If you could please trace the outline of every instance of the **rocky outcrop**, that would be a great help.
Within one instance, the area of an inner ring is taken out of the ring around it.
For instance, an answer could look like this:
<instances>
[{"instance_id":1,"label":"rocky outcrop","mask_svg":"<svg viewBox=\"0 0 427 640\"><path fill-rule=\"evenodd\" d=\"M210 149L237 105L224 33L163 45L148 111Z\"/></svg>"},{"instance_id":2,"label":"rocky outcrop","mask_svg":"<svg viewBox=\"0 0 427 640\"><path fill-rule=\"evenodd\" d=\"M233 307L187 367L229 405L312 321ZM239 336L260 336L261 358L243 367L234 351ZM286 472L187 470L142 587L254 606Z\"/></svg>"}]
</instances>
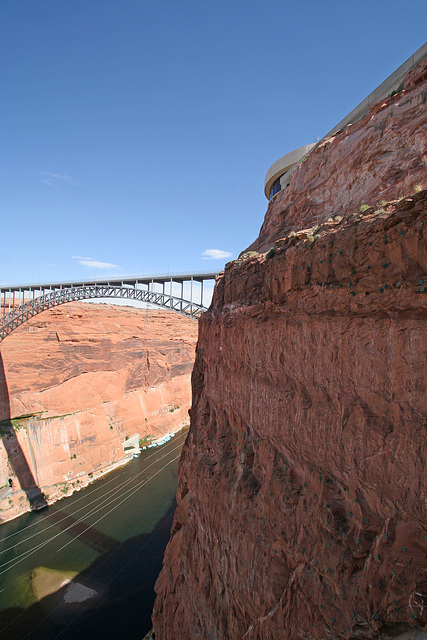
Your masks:
<instances>
[{"instance_id":1,"label":"rocky outcrop","mask_svg":"<svg viewBox=\"0 0 427 640\"><path fill-rule=\"evenodd\" d=\"M155 636L161 640L246 640L350 638L393 638L407 630L425 628L427 621L427 565L425 388L426 246L426 66L408 75L404 91L375 106L364 120L318 145L292 176L289 187L271 202L258 240L240 259L228 265L216 285L211 309L201 317L194 374L190 432L181 456L175 518L163 568L156 585L157 597L153 617Z\"/></svg>"},{"instance_id":2,"label":"rocky outcrop","mask_svg":"<svg viewBox=\"0 0 427 640\"><path fill-rule=\"evenodd\" d=\"M276 195L271 201L258 238L249 249L265 252L279 238L291 232L314 227L330 217L351 214L366 206L380 207L381 203L413 193L417 185L426 183L426 138L425 134L427 93L426 88L427 60L408 75L402 91L374 105L363 119L319 143L302 162L299 170L294 173L288 187Z\"/></svg>"},{"instance_id":3,"label":"rocky outcrop","mask_svg":"<svg viewBox=\"0 0 427 640\"><path fill-rule=\"evenodd\" d=\"M179 430L187 422L190 403L190 379L197 333L197 323L172 312L150 311L107 305L72 303L46 312L24 324L1 343L2 369L0 377L0 424L2 440L0 447L0 487L12 476L15 490L22 486L30 500L37 494L37 486L53 500L87 484L90 480L126 459L123 445L128 437L138 432L140 438L158 438L166 433ZM0 503L2 520L6 520L29 508L25 493L16 491Z\"/></svg>"}]
</instances>

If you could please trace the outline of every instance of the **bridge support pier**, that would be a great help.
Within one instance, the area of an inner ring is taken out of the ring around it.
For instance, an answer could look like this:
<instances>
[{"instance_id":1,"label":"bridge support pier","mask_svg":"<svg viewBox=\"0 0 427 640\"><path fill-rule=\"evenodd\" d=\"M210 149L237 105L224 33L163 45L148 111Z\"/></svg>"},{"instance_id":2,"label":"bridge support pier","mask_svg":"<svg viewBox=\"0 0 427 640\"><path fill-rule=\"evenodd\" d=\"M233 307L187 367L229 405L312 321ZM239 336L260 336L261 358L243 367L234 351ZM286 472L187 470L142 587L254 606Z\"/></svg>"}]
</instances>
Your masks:
<instances>
[{"instance_id":1,"label":"bridge support pier","mask_svg":"<svg viewBox=\"0 0 427 640\"><path fill-rule=\"evenodd\" d=\"M78 282L63 282L32 285L19 285L0 287L0 299L3 309L0 322L0 342L15 329L32 317L48 309L58 305L78 300L102 298L123 298L147 303L165 309L172 310L183 315L196 319L206 310L204 304L204 284L205 280L213 282L219 273L213 272L205 273L143 277L139 276L126 278ZM195 283L200 284L200 302L194 302ZM190 282L190 291L189 296L185 296L184 282ZM180 295L174 295L174 285L180 285ZM169 282L169 292L167 292L166 282Z\"/></svg>"}]
</instances>

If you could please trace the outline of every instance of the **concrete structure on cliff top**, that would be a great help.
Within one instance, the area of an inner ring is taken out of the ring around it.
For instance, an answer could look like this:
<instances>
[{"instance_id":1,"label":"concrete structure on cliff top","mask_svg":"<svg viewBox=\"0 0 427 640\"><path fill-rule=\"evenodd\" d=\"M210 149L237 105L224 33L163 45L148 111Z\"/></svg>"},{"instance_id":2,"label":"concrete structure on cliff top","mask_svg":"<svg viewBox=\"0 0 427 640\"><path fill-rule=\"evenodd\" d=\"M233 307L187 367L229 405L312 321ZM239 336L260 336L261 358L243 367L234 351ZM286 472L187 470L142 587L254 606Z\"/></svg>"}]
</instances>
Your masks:
<instances>
[{"instance_id":1,"label":"concrete structure on cliff top","mask_svg":"<svg viewBox=\"0 0 427 640\"><path fill-rule=\"evenodd\" d=\"M394 92L398 92L405 76L412 69L427 57L427 43L425 43L382 83L373 91L356 107L326 134L326 138L343 129L348 125L356 122L367 114L371 106L380 100L385 98ZM300 163L309 152L318 143L311 143L290 152L280 158L269 168L265 177L264 192L269 201L279 192L288 186L290 177Z\"/></svg>"},{"instance_id":2,"label":"concrete structure on cliff top","mask_svg":"<svg viewBox=\"0 0 427 640\"><path fill-rule=\"evenodd\" d=\"M218 278L211 308L201 317L192 383L191 425L180 462L175 518L156 588L157 597L152 617L155 636L163 640L264 639L421 640L426 635L427 609L425 498L426 493L424 359L426 294L427 188L426 182L427 66L426 58L404 77L404 90L379 101L360 119L313 148L281 194L269 205L258 238ZM425 49L415 59L425 58Z\"/></svg>"}]
</instances>

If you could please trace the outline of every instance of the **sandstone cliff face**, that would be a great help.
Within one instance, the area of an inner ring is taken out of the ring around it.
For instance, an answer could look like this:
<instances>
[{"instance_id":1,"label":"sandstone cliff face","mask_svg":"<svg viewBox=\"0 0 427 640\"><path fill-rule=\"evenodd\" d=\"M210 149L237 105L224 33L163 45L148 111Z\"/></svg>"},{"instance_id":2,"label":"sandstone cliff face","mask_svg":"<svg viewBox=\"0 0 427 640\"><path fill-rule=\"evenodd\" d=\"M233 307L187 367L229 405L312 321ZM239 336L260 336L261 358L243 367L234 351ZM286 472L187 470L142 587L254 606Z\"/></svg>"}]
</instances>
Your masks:
<instances>
[{"instance_id":1,"label":"sandstone cliff face","mask_svg":"<svg viewBox=\"0 0 427 640\"><path fill-rule=\"evenodd\" d=\"M265 251L279 238L290 232L314 226L332 216L357 212L362 205L379 206L382 201L388 201L413 193L417 184L426 184L426 91L427 60L422 65L409 74L404 82L405 90L376 104L362 120L329 138L321 141L310 153L291 178L288 188L278 193L270 203L259 237L250 248L259 251Z\"/></svg>"},{"instance_id":2,"label":"sandstone cliff face","mask_svg":"<svg viewBox=\"0 0 427 640\"><path fill-rule=\"evenodd\" d=\"M292 176L290 186L270 204L258 241L252 246L262 251L275 246L265 254L247 254L227 266L216 287L210 310L201 317L194 374L190 432L181 457L175 519L158 584L153 620L156 637L161 640L379 638L392 638L409 629L424 629L427 622L427 565L425 388L426 232L426 106L426 67L409 75L405 91L379 105L361 122L320 144ZM318 223L319 229L303 230Z\"/></svg>"},{"instance_id":3,"label":"sandstone cliff face","mask_svg":"<svg viewBox=\"0 0 427 640\"><path fill-rule=\"evenodd\" d=\"M187 422L191 396L190 381L198 323L171 312L150 311L148 317L144 310L107 305L72 303L46 312L23 325L0 344L4 373L0 382L0 418L2 429L0 449L0 486L6 484L8 477L14 478L14 488L32 489L38 485L52 500L88 483L90 474L96 476L124 458L123 441L133 434L157 438L171 431L177 431ZM0 503L2 520L8 519L29 508L24 494L17 492Z\"/></svg>"}]
</instances>

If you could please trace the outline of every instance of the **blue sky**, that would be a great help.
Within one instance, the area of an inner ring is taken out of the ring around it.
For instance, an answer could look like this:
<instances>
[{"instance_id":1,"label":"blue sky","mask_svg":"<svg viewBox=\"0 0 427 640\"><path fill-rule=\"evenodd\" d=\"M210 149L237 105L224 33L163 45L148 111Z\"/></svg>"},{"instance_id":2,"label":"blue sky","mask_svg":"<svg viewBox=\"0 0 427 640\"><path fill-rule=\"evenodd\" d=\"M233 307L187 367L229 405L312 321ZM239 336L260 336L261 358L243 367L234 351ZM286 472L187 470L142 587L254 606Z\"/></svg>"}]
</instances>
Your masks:
<instances>
[{"instance_id":1,"label":"blue sky","mask_svg":"<svg viewBox=\"0 0 427 640\"><path fill-rule=\"evenodd\" d=\"M423 44L426 31L425 1L353 2L217 0L71 0L5 0L0 6L0 77L1 211L0 282L4 284L84 278L116 275L219 270L257 237L268 204L263 193L264 176L269 166L284 153L320 138Z\"/></svg>"}]
</instances>

